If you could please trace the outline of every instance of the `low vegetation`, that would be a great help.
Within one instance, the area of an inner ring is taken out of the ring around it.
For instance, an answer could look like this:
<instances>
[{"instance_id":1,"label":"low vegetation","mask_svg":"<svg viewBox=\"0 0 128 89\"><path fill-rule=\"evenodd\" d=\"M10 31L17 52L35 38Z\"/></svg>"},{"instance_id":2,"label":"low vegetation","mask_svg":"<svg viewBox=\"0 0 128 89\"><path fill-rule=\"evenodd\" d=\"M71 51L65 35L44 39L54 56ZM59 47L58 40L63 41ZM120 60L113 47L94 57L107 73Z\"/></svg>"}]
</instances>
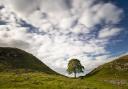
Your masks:
<instances>
[{"instance_id":1,"label":"low vegetation","mask_svg":"<svg viewBox=\"0 0 128 89\"><path fill-rule=\"evenodd\" d=\"M97 68L90 73L88 75L77 78L69 78L61 75L57 73L52 70L47 66L32 55L28 53L18 49L8 48L0 48L0 89L128 89L128 56L125 56L120 58L116 60L101 66Z\"/></svg>"},{"instance_id":2,"label":"low vegetation","mask_svg":"<svg viewBox=\"0 0 128 89\"><path fill-rule=\"evenodd\" d=\"M5 72L1 73L0 74L0 89L117 89L116 86L116 85L109 83L104 82L106 81L100 81L94 78L76 79L69 78L62 76L56 75L52 75L39 72L22 73L18 74L13 72L14 73L10 73ZM127 89L125 88L121 88L123 87L119 86L119 89Z\"/></svg>"},{"instance_id":3,"label":"low vegetation","mask_svg":"<svg viewBox=\"0 0 128 89\"><path fill-rule=\"evenodd\" d=\"M28 71L38 71L47 73L52 74L58 74L55 72L42 62L36 58L36 57L31 54L19 49L15 48L4 47L0 47L0 71L18 71L18 69L22 69L27 72Z\"/></svg>"}]
</instances>

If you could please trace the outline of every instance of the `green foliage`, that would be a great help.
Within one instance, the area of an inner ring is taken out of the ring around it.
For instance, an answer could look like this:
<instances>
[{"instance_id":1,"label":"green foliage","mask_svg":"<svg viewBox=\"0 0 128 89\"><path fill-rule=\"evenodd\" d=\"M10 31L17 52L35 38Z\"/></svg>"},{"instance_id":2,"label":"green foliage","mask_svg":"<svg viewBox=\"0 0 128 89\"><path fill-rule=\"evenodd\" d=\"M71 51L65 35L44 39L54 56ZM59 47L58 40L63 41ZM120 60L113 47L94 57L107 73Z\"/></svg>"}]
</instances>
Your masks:
<instances>
[{"instance_id":1,"label":"green foliage","mask_svg":"<svg viewBox=\"0 0 128 89\"><path fill-rule=\"evenodd\" d=\"M67 72L70 74L74 73L75 75L76 78L76 73L80 73L83 72L84 66L83 67L78 59L71 59L68 64L68 67Z\"/></svg>"}]
</instances>

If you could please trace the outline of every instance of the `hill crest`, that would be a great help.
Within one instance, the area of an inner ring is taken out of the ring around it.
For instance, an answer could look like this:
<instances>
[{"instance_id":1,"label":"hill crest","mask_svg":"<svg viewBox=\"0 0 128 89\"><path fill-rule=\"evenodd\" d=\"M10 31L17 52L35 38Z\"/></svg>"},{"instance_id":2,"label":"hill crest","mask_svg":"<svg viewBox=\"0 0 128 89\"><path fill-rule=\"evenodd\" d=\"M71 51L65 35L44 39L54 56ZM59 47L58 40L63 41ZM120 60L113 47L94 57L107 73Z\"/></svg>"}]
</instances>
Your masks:
<instances>
[{"instance_id":1,"label":"hill crest","mask_svg":"<svg viewBox=\"0 0 128 89\"><path fill-rule=\"evenodd\" d=\"M84 77L95 77L110 78L117 78L118 76L118 79L122 79L126 78L127 75L128 77L128 55L120 57L117 59L112 61L100 66L96 68Z\"/></svg>"},{"instance_id":2,"label":"hill crest","mask_svg":"<svg viewBox=\"0 0 128 89\"><path fill-rule=\"evenodd\" d=\"M51 69L46 65L34 56L33 55L22 50L17 48L4 47L0 47L0 71L12 71L21 69L26 71L30 70L28 71L37 71L46 73L51 74L57 74L56 72Z\"/></svg>"}]
</instances>

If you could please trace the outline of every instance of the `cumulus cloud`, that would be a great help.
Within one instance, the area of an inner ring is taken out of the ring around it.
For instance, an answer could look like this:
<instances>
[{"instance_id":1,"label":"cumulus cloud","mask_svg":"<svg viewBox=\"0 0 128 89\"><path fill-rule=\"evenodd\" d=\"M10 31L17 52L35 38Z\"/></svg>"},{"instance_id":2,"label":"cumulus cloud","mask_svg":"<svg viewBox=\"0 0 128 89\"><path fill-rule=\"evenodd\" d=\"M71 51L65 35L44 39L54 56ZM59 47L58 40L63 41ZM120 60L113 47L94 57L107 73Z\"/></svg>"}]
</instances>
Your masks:
<instances>
[{"instance_id":1,"label":"cumulus cloud","mask_svg":"<svg viewBox=\"0 0 128 89\"><path fill-rule=\"evenodd\" d=\"M33 54L52 68L61 73L66 74L66 68L67 64L71 57L72 58L76 58L80 59L82 63L87 69L86 71L89 71L101 64L106 62L106 60L102 60L110 57L109 51L106 48L109 41L113 36L117 36L122 29L119 28L115 26L121 19L121 16L123 12L124 11L111 3L96 3L94 2L98 0L40 0L15 0L11 1L7 0L3 0L5 1L0 1L1 4L5 6L4 8L0 9L0 20L8 23L1 25L0 26L0 42L1 40L0 46L4 46L17 47L25 50ZM102 25L104 22L103 28L105 29L99 29L99 31L95 30L95 25ZM108 27L105 27L105 25L108 25ZM110 29L109 25L111 25Z\"/></svg>"},{"instance_id":2,"label":"cumulus cloud","mask_svg":"<svg viewBox=\"0 0 128 89\"><path fill-rule=\"evenodd\" d=\"M33 11L37 10L37 8L39 8L40 0L12 0L11 2L10 0L6 0L6 2L8 2L8 4L10 4L11 8L13 8L14 11L19 12L20 14L28 15L28 14L31 14ZM10 3L11 3L11 4Z\"/></svg>"},{"instance_id":3,"label":"cumulus cloud","mask_svg":"<svg viewBox=\"0 0 128 89\"><path fill-rule=\"evenodd\" d=\"M117 28L111 27L113 28L109 27L107 27L103 29L99 32L99 38L110 38L119 34L122 30L121 28Z\"/></svg>"},{"instance_id":4,"label":"cumulus cloud","mask_svg":"<svg viewBox=\"0 0 128 89\"><path fill-rule=\"evenodd\" d=\"M85 10L81 18L80 17L80 22L84 24L88 27L92 27L98 24L102 24L104 22L106 24L114 24L118 23L121 19L121 16L123 11L112 4L110 3L105 4L107 3L103 4L97 4L91 7L90 8L90 9Z\"/></svg>"},{"instance_id":5,"label":"cumulus cloud","mask_svg":"<svg viewBox=\"0 0 128 89\"><path fill-rule=\"evenodd\" d=\"M72 0L37 0L15 0L11 1L5 0L8 1L10 8L16 12L17 13L22 14L26 16L27 14L27 19L29 19L31 23L31 19L40 17L42 17L38 19L40 19L41 20L37 22L41 22L39 25L42 25L42 23L43 22L41 18L44 18L48 17L48 21L55 25L58 24L60 24L60 27L63 28L67 27L69 28L76 22L83 24L88 27L92 27L97 24L101 24L103 20L107 25L109 23L114 24L120 21L120 17L123 11L114 5L110 3L101 3L95 4L95 1L97 0L78 0L80 1ZM37 13L37 11L38 12L38 16ZM35 23L35 21L32 22ZM36 14L34 14L35 12ZM45 17L43 16L45 15ZM29 18L30 17L32 18Z\"/></svg>"}]
</instances>

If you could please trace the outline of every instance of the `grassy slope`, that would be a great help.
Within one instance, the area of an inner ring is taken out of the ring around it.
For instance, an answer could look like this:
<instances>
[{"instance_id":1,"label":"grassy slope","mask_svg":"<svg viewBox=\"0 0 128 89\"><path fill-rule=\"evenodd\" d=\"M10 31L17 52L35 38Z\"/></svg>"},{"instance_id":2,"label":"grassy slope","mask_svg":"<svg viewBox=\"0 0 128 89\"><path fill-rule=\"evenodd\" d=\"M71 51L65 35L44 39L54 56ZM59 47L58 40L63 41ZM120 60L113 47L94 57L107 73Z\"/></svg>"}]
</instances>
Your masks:
<instances>
[{"instance_id":1,"label":"grassy slope","mask_svg":"<svg viewBox=\"0 0 128 89\"><path fill-rule=\"evenodd\" d=\"M6 47L7 48L0 47L0 71L23 71L27 72L28 71L39 71L52 74L56 74L57 73L52 70L47 66L39 60L34 56L33 55L26 52L22 50L16 48L12 48Z\"/></svg>"},{"instance_id":2,"label":"grassy slope","mask_svg":"<svg viewBox=\"0 0 128 89\"><path fill-rule=\"evenodd\" d=\"M0 71L1 69L0 76L0 89L128 89L128 86L125 84L121 85L115 84L110 83L108 80L121 79L128 79L126 78L128 77L123 75L127 75L127 71L123 72L125 70L115 70L115 61L110 63L104 64L106 65L101 66L92 72L91 71L92 75L89 77L87 77L83 79L73 79L69 78L59 75L53 75L54 73L54 71L53 71L46 66L46 65L42 63L33 56L32 55L18 49L6 48L5 49L1 48L0 49L5 51L5 54L2 54L0 54ZM24 72L20 71L22 72L18 73L13 70L16 70L18 67L18 70L24 69L26 70L30 69L33 71ZM127 62L127 58L126 60L119 60L119 64L120 62L122 65ZM115 73L119 76L114 77ZM16 51L17 56L14 56L14 55ZM7 71L3 71L3 69L7 69ZM112 67L112 70L110 70L110 67ZM10 55L10 50L12 54ZM94 72L98 70L99 70L98 72ZM21 59L25 59L24 61ZM14 64L17 63L18 65ZM8 56L7 53L8 53L9 53ZM111 66L112 64L113 66L113 67ZM4 61L7 60L6 62ZM12 61L9 60L14 60ZM39 70L37 71L34 70ZM14 50L14 54L13 52ZM6 54L6 56L3 55L5 55ZM24 58L23 56L24 54ZM19 60L21 61L18 61ZM22 63L24 64L21 64ZM35 64L36 63L38 64ZM49 73L51 74L48 74ZM1 51L0 52L1 53Z\"/></svg>"},{"instance_id":3,"label":"grassy slope","mask_svg":"<svg viewBox=\"0 0 128 89\"><path fill-rule=\"evenodd\" d=\"M55 75L46 74L39 72L25 73L19 74L13 73L9 73L5 72L7 73L0 73L0 89L122 89L119 87L120 88L116 88L116 85L113 85L108 83L97 81L97 80L92 78L84 79L71 79L63 76Z\"/></svg>"},{"instance_id":4,"label":"grassy slope","mask_svg":"<svg viewBox=\"0 0 128 89\"><path fill-rule=\"evenodd\" d=\"M116 85L117 87L122 86L120 87L124 87L124 89L128 89L128 55L126 56L121 57L116 60L113 61L105 64L101 66L100 66L87 75L85 76L88 78L93 78L97 79L102 82L105 82Z\"/></svg>"}]
</instances>

